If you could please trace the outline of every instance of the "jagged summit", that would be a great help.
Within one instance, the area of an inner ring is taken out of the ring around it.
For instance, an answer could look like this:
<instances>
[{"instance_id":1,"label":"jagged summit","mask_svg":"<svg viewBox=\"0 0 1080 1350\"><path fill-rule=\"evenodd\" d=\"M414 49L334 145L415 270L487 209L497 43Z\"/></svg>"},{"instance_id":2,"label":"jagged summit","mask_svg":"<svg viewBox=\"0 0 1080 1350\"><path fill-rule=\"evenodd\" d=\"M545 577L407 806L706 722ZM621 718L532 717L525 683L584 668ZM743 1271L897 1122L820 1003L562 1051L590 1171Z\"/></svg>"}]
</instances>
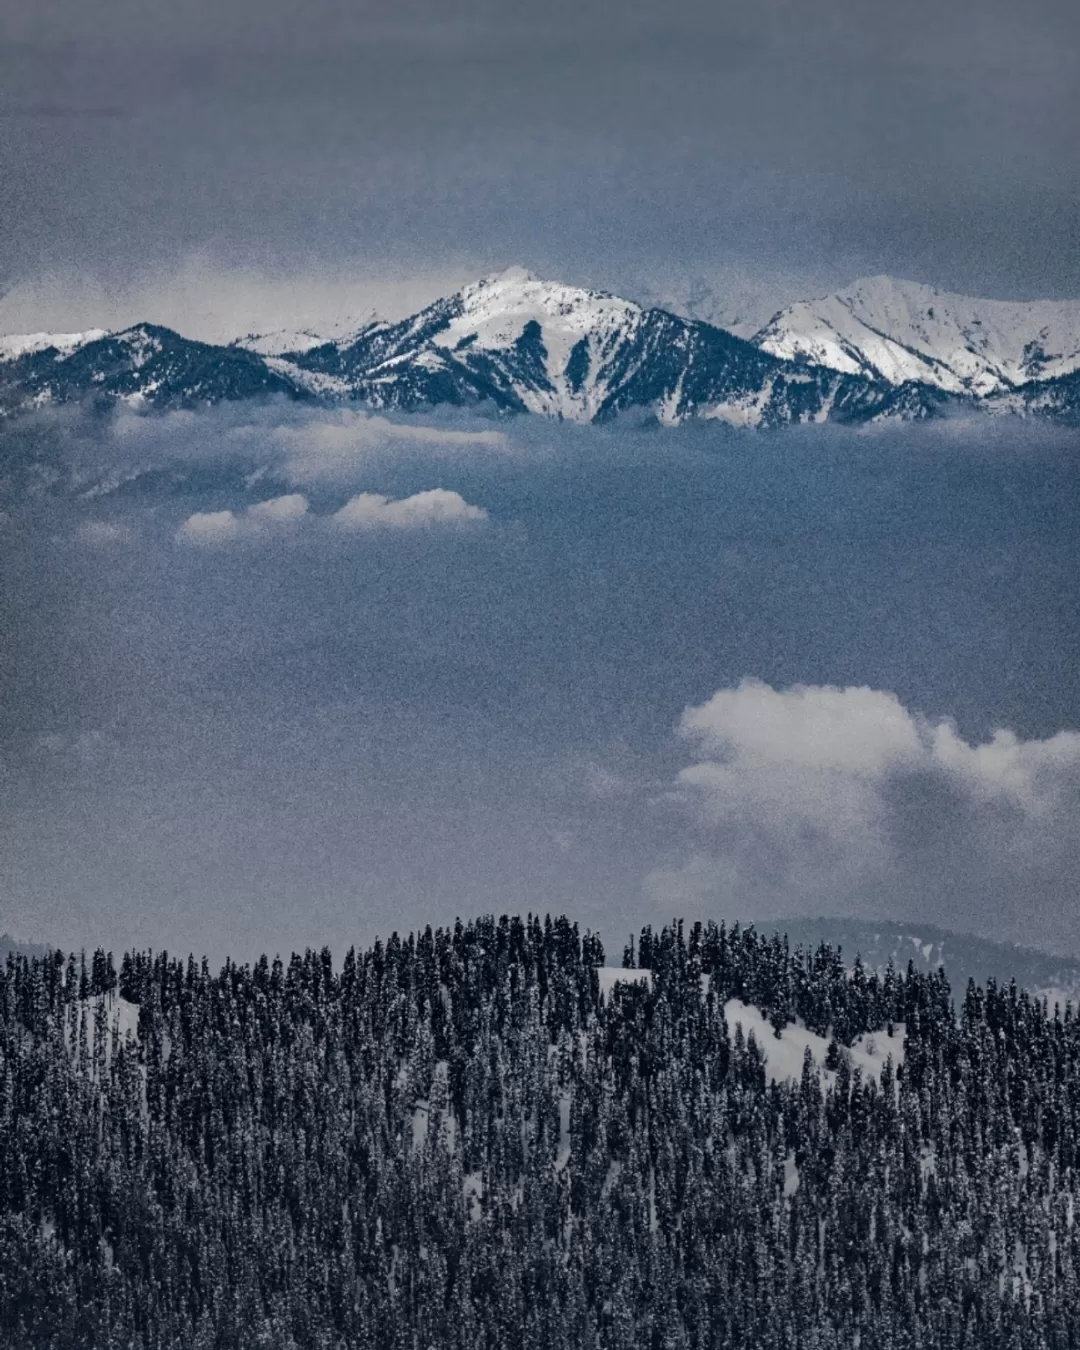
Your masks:
<instances>
[{"instance_id":1,"label":"jagged summit","mask_svg":"<svg viewBox=\"0 0 1080 1350\"><path fill-rule=\"evenodd\" d=\"M863 278L836 293L797 303L779 312L752 339L758 346L785 360L800 358L850 374L863 374L895 385L917 380L949 392L983 397L1021 387L1031 382L1064 377L1080 369L1080 301L1044 301L1016 302L986 300L945 291L913 281L882 275Z\"/></svg>"}]
</instances>

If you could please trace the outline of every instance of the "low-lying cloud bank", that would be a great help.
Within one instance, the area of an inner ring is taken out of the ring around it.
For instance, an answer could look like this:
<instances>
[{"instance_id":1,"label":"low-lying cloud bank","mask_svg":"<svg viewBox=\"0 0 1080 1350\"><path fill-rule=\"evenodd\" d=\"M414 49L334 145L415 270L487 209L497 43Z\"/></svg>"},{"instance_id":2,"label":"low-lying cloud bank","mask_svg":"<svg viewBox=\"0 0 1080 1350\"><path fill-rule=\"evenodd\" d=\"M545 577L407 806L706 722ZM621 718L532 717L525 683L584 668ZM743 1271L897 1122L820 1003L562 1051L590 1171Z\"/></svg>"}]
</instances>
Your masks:
<instances>
[{"instance_id":1,"label":"low-lying cloud bank","mask_svg":"<svg viewBox=\"0 0 1080 1350\"><path fill-rule=\"evenodd\" d=\"M881 904L929 917L971 921L980 911L1003 920L1013 937L1037 940L1061 925L1060 907L1075 901L1080 869L1080 733L1064 730L1048 738L1025 740L1002 728L982 744L970 744L948 720L931 721L906 708L894 694L865 687L795 686L781 690L749 677L684 712L677 734L693 760L678 773L672 796L689 818L696 834L695 852L682 865L656 872L650 882L659 898L712 898L752 909L809 912Z\"/></svg>"},{"instance_id":2,"label":"low-lying cloud bank","mask_svg":"<svg viewBox=\"0 0 1080 1350\"><path fill-rule=\"evenodd\" d=\"M510 440L504 432L488 428L468 429L425 424L413 421L395 421L380 415L349 409L341 409L311 418L300 424L284 423L273 428L269 440L286 476L299 484L349 477L358 461L376 451L395 447L460 452L471 449L506 450ZM238 430L238 438L260 434L258 426Z\"/></svg>"},{"instance_id":3,"label":"low-lying cloud bank","mask_svg":"<svg viewBox=\"0 0 1080 1350\"><path fill-rule=\"evenodd\" d=\"M229 509L191 514L178 529L177 536L181 541L201 545L212 545L277 536L303 522L312 522L323 528L335 528L344 532L380 530L407 530L485 521L488 517L487 509L469 503L456 491L438 488L421 491L401 499L392 499L382 494L366 492L353 496L339 509L329 514L313 514L307 496L299 493L287 494L255 503L239 513Z\"/></svg>"}]
</instances>

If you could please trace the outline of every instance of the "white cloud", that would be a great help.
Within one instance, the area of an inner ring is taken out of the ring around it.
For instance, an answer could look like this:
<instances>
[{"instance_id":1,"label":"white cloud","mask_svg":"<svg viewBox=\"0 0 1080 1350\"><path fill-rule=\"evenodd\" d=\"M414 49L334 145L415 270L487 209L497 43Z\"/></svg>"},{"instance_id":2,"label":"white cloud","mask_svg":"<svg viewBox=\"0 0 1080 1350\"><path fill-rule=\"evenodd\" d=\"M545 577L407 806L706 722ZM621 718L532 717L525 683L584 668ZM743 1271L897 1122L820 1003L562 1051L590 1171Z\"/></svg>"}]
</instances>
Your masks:
<instances>
[{"instance_id":1,"label":"white cloud","mask_svg":"<svg viewBox=\"0 0 1080 1350\"><path fill-rule=\"evenodd\" d=\"M85 269L65 269L16 282L0 296L0 332L75 331L101 325L113 331L144 320L169 326L189 337L211 342L228 342L242 334L270 332L283 327L297 328L360 324L375 312L387 319L404 317L476 278L472 268L456 267L421 272L414 269L330 267L281 276L250 265L239 267L199 251L185 256L168 272L155 267L151 276L135 275L123 286L112 278L96 278Z\"/></svg>"},{"instance_id":2,"label":"white cloud","mask_svg":"<svg viewBox=\"0 0 1080 1350\"><path fill-rule=\"evenodd\" d=\"M197 512L188 517L179 530L178 537L193 543L211 543L220 542L236 537L239 532L239 518L232 510L222 510L215 512Z\"/></svg>"},{"instance_id":3,"label":"white cloud","mask_svg":"<svg viewBox=\"0 0 1080 1350\"><path fill-rule=\"evenodd\" d=\"M213 545L278 537L304 522L311 521L321 526L356 532L382 529L405 530L436 526L451 526L485 521L489 516L485 508L468 503L458 492L435 487L398 500L374 493L361 493L351 498L335 513L316 516L310 511L308 499L301 493L287 494L251 505L242 512L227 510L194 513L185 520L176 534L180 541L201 545Z\"/></svg>"},{"instance_id":4,"label":"white cloud","mask_svg":"<svg viewBox=\"0 0 1080 1350\"><path fill-rule=\"evenodd\" d=\"M737 688L718 691L706 704L685 710L679 731L700 750L727 759L733 756L766 764L798 765L808 769L833 769L871 775L891 763L918 755L921 746L917 726L895 695L861 687L840 688L799 686L781 692L758 680L744 679Z\"/></svg>"},{"instance_id":5,"label":"white cloud","mask_svg":"<svg viewBox=\"0 0 1080 1350\"><path fill-rule=\"evenodd\" d=\"M1080 860L1080 733L1065 730L1045 739L1024 740L1002 728L981 744L968 743L948 720L933 722L905 708L894 694L864 687L798 686L782 691L750 678L685 711L678 732L692 759L680 772L670 794L692 820L697 838L690 858L651 877L652 889L668 903L712 897L764 915L798 910L822 912L877 901L935 917L935 905L952 905L970 924L982 905L995 906L1021 935L1026 922L1036 929L1077 885Z\"/></svg>"},{"instance_id":6,"label":"white cloud","mask_svg":"<svg viewBox=\"0 0 1080 1350\"><path fill-rule=\"evenodd\" d=\"M303 494L295 493L284 495L261 502L248 508L245 514L249 520L277 523L295 521L304 518L308 513L309 507L307 499Z\"/></svg>"},{"instance_id":7,"label":"white cloud","mask_svg":"<svg viewBox=\"0 0 1080 1350\"><path fill-rule=\"evenodd\" d=\"M797 686L781 692L758 680L744 679L736 688L718 691L706 704L685 710L679 733L692 746L697 762L680 773L680 782L729 807L747 796L780 795L797 811L816 818L822 814L822 801L851 783L868 806L876 789L897 772L943 775L980 798L1018 804L1031 813L1045 809L1080 765L1080 733L1063 731L1048 739L1022 741L1010 730L998 729L987 743L970 745L947 720L933 724L907 711L894 694L865 687Z\"/></svg>"},{"instance_id":8,"label":"white cloud","mask_svg":"<svg viewBox=\"0 0 1080 1350\"><path fill-rule=\"evenodd\" d=\"M1063 730L1049 739L1024 741L1007 729L998 729L989 742L975 746L967 744L947 722L933 728L929 748L933 763L947 770L983 800L1010 801L1032 816L1054 811L1064 785L1073 785L1080 766L1080 734Z\"/></svg>"},{"instance_id":9,"label":"white cloud","mask_svg":"<svg viewBox=\"0 0 1080 1350\"><path fill-rule=\"evenodd\" d=\"M224 543L239 539L256 537L296 524L309 516L308 499L301 494L287 494L251 505L242 514L227 510L193 513L180 527L177 537L185 542L210 545Z\"/></svg>"},{"instance_id":10,"label":"white cloud","mask_svg":"<svg viewBox=\"0 0 1080 1350\"><path fill-rule=\"evenodd\" d=\"M332 518L337 525L353 530L365 530L384 527L406 529L435 525L482 521L488 519L485 508L469 504L458 492L437 488L420 492L408 497L394 500L380 494L362 493L351 498Z\"/></svg>"},{"instance_id":11,"label":"white cloud","mask_svg":"<svg viewBox=\"0 0 1080 1350\"><path fill-rule=\"evenodd\" d=\"M136 409L127 404L119 404L110 422L110 435L121 440L138 438L144 445L151 433L155 439L166 441L197 436L200 413L190 409L172 409L165 411L154 410L151 414Z\"/></svg>"}]
</instances>

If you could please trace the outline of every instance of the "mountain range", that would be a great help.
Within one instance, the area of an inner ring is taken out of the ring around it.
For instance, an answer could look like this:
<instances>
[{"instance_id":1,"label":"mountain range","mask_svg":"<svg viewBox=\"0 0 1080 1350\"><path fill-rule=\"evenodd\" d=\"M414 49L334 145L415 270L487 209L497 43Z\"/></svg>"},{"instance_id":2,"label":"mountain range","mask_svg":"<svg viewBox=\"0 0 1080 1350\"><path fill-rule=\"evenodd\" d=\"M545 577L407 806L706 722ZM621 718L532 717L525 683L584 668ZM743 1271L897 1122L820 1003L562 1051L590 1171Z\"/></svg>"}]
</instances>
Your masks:
<instances>
[{"instance_id":1,"label":"mountain range","mask_svg":"<svg viewBox=\"0 0 1080 1350\"><path fill-rule=\"evenodd\" d=\"M474 406L580 422L602 422L630 412L671 426L698 417L763 428L809 422L861 423L934 418L972 410L1080 422L1080 302L1009 302L978 300L887 277L870 277L830 296L789 306L750 336L600 292L541 280L519 267L474 283L400 321L370 319L354 327L247 335L222 346L189 339L163 326L143 322L125 330L0 337L0 416L56 404L129 405L140 409L190 407L268 395L314 402L357 402L372 408L413 412L440 405Z\"/></svg>"}]
</instances>

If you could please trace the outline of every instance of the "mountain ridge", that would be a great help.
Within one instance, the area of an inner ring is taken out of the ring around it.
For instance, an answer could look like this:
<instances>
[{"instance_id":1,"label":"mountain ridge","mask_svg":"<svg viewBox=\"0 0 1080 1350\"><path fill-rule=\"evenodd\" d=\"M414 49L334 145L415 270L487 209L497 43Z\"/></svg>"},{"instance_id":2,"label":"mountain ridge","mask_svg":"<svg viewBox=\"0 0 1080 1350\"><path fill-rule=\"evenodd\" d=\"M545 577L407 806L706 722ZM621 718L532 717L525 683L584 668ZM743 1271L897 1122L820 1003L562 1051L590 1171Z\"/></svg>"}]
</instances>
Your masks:
<instances>
[{"instance_id":1,"label":"mountain ridge","mask_svg":"<svg viewBox=\"0 0 1080 1350\"><path fill-rule=\"evenodd\" d=\"M782 309L751 341L715 325L594 290L541 280L521 267L481 279L399 321L369 319L361 324L247 335L224 345L194 341L160 325L141 323L115 333L38 334L0 339L0 413L14 414L57 403L127 404L139 408L189 407L254 397L361 403L372 408L413 412L440 405L492 407L500 413L528 413L556 420L603 422L629 412L643 413L668 426L699 418L758 428L823 421L851 424L932 418L975 410L1071 421L1080 418L1080 302L1034 302L1035 337L1019 321L1024 306L975 301L889 278L868 278L840 294ZM973 305L989 306L998 319L980 336Z\"/></svg>"},{"instance_id":2,"label":"mountain ridge","mask_svg":"<svg viewBox=\"0 0 1080 1350\"><path fill-rule=\"evenodd\" d=\"M751 340L785 360L800 357L849 373L862 373L898 384L915 378L951 392L981 397L1015 390L1036 381L1057 379L1080 371L1080 301L1039 301L1017 302L978 299L910 281L880 275L861 279L830 295L798 302L779 311Z\"/></svg>"}]
</instances>

